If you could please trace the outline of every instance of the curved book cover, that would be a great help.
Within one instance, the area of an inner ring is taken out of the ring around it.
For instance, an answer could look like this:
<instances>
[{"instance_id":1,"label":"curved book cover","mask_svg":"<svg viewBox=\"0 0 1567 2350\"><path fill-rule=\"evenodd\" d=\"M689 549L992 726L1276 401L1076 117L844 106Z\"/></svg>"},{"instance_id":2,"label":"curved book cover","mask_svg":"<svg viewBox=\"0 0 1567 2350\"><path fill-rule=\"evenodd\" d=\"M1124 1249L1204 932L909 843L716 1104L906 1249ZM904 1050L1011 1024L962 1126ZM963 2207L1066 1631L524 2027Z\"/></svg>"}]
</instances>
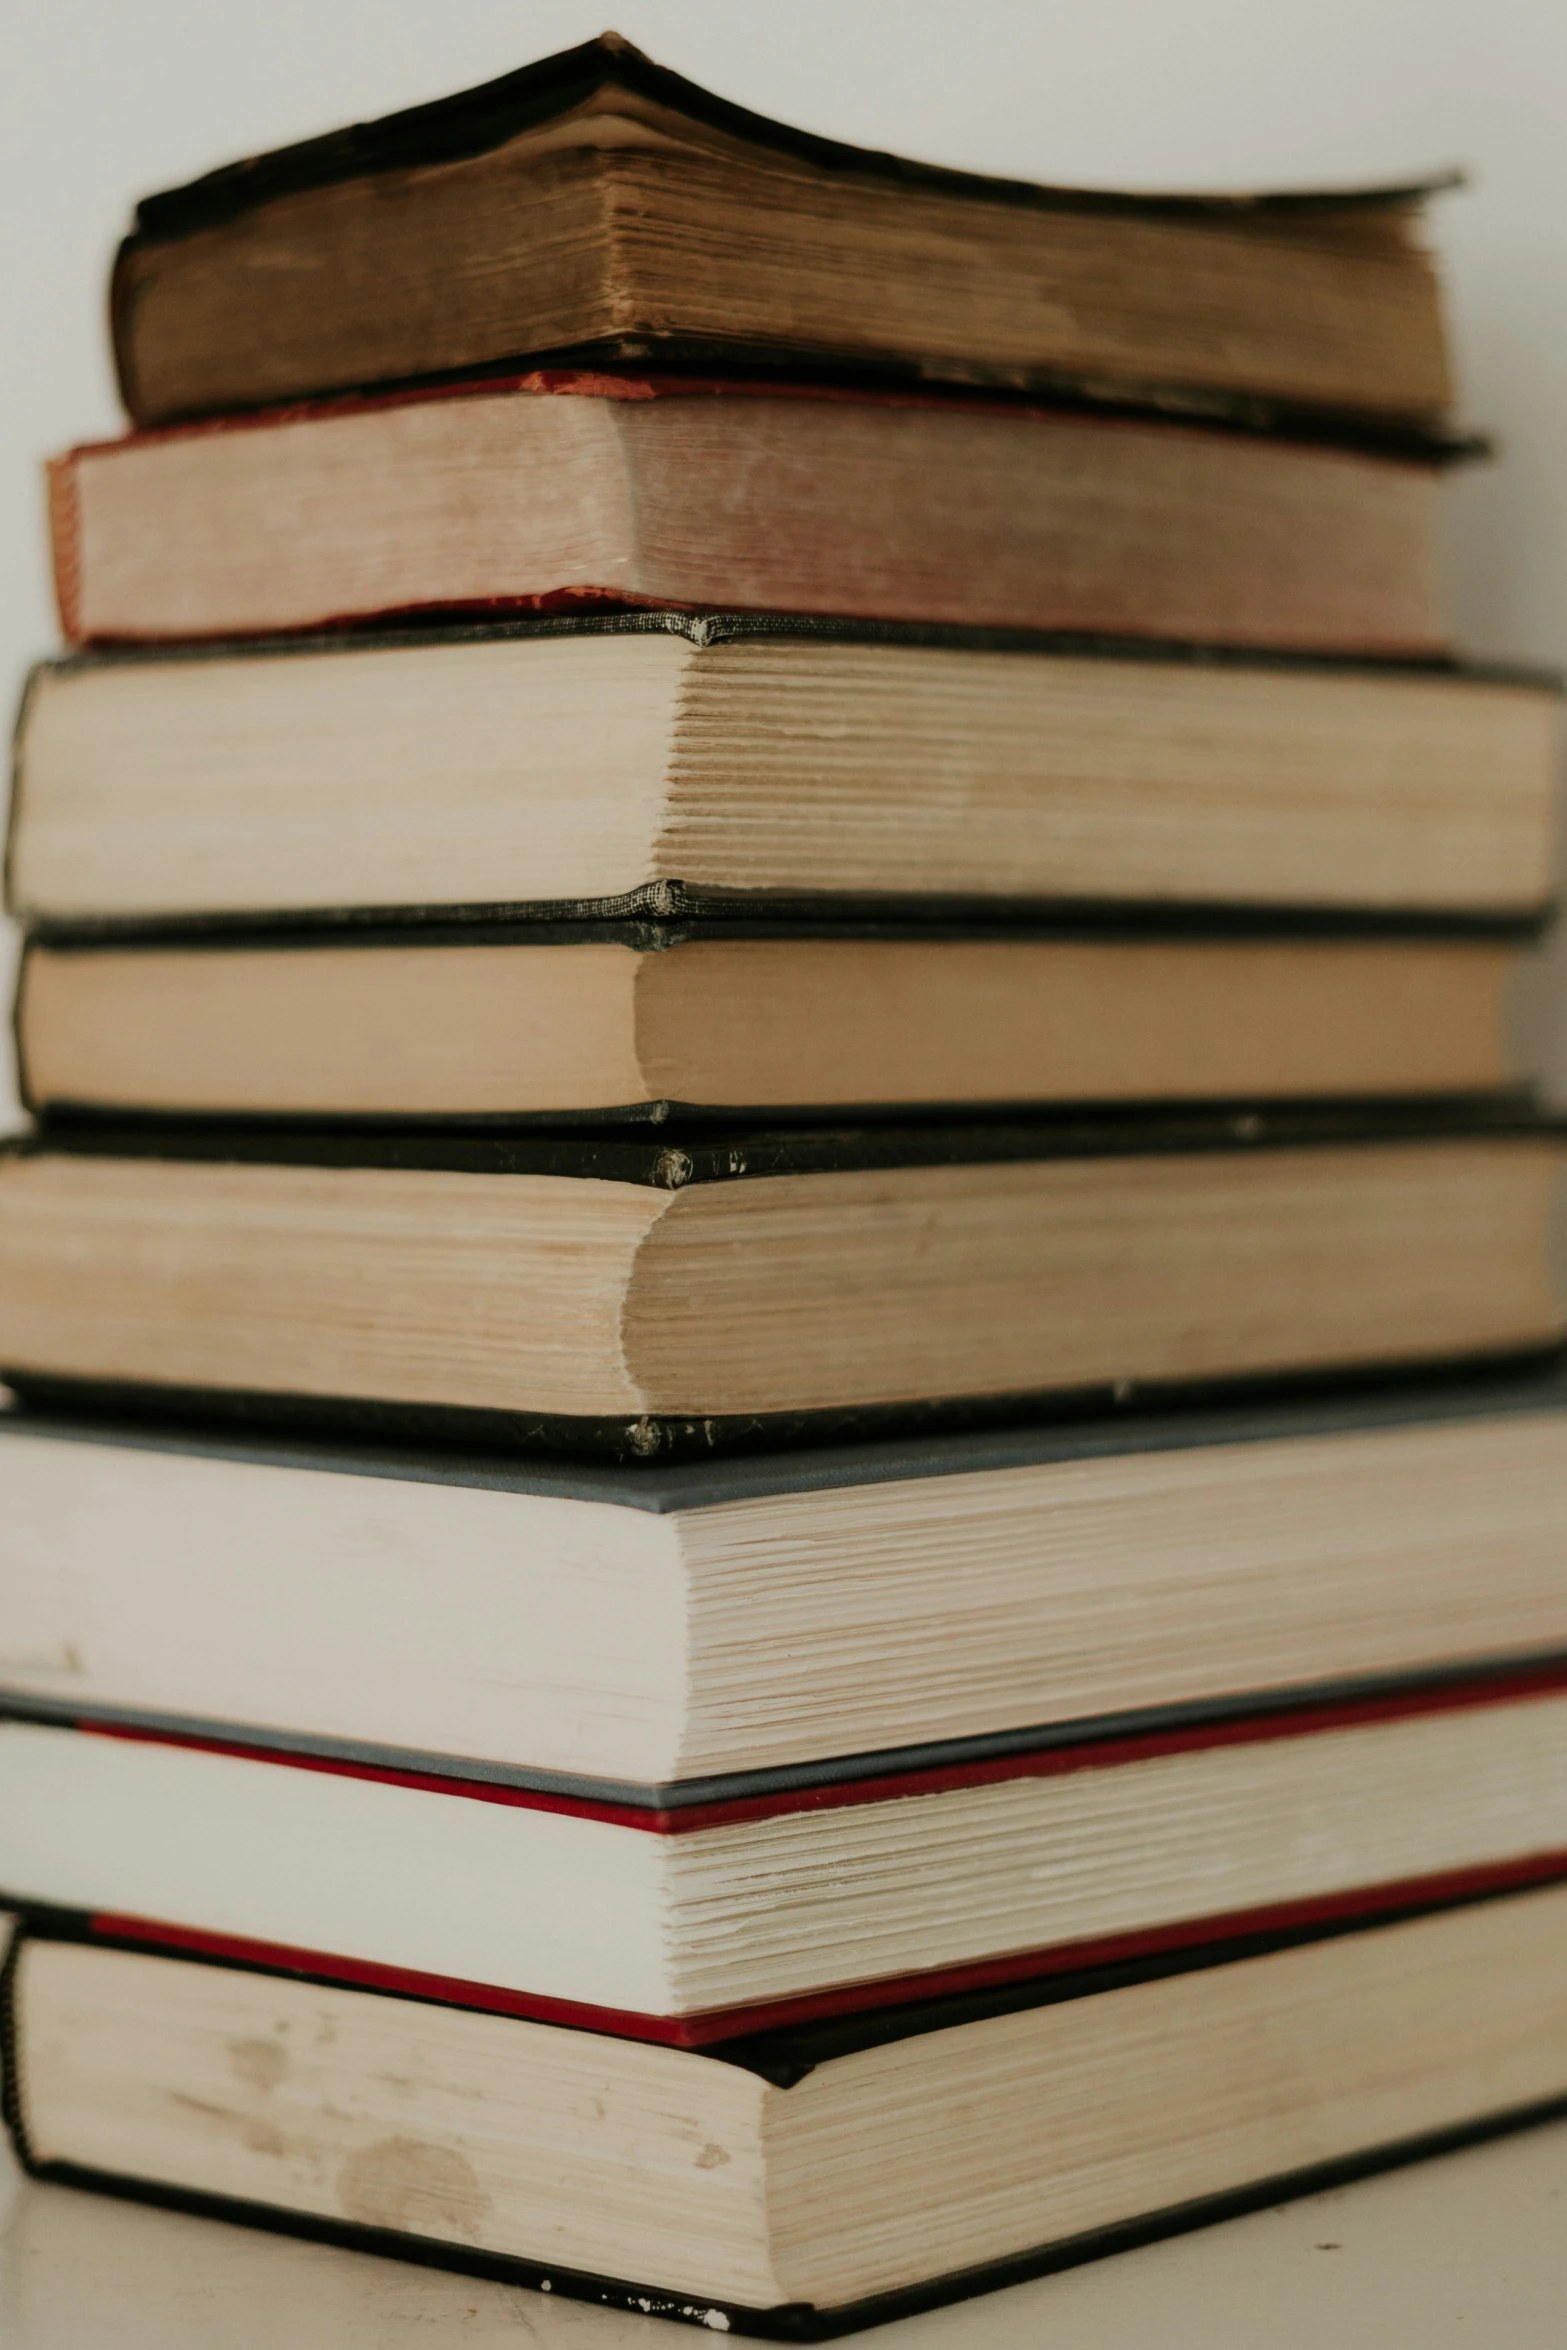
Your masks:
<instances>
[{"instance_id":1,"label":"curved book cover","mask_svg":"<svg viewBox=\"0 0 1567 2350\"><path fill-rule=\"evenodd\" d=\"M522 131L556 120L608 86L636 92L717 129L826 167L1030 207L1210 218L1290 217L1344 209L1398 209L1462 182L1451 170L1404 183L1270 193L1136 195L1107 190L1072 189L931 165L793 128L723 98L655 61L617 33L607 33L475 88L217 169L182 187L147 196L136 207L136 234L151 241L169 241L246 213L279 197L397 168L424 167L481 155Z\"/></svg>"},{"instance_id":2,"label":"curved book cover","mask_svg":"<svg viewBox=\"0 0 1567 2350\"><path fill-rule=\"evenodd\" d=\"M0 1327L7 1382L29 1400L655 1458L1012 1420L1224 1392L1236 1382L1297 1382L1547 1354L1563 1335L1542 1232L1562 1170L1562 1122L1506 1097L1488 1101L1016 1119L680 1130L678 1140L573 1130L489 1134L83 1121L44 1127L0 1157L0 1246L15 1260ZM89 1203L101 1258L55 1240L68 1199ZM171 1266L156 1237L174 1200L202 1244ZM1214 1215L1249 1231L1244 1258L1214 1246ZM449 1368L411 1383L403 1363L431 1350ZM415 1261L385 1241L403 1218L421 1237ZM475 1256L469 1205L494 1236ZM1129 1246L1144 1268L1130 1295L1122 1279ZM1444 1264L1441 1302L1432 1308L1432 1249ZM582 1251L565 1275L556 1235ZM754 1234L739 1254L713 1243ZM581 1265L596 1268L585 1309Z\"/></svg>"},{"instance_id":3,"label":"curved book cover","mask_svg":"<svg viewBox=\"0 0 1567 2350\"><path fill-rule=\"evenodd\" d=\"M1342 438L1437 445L1450 389L1432 268L1412 229L1420 205L1458 175L1382 187L1218 196L1072 190L933 166L796 129L722 99L609 34L470 91L232 165L142 201L114 272L114 340L127 407L144 422L329 388L444 376L524 358L793 371L804 379L934 381Z\"/></svg>"}]
</instances>

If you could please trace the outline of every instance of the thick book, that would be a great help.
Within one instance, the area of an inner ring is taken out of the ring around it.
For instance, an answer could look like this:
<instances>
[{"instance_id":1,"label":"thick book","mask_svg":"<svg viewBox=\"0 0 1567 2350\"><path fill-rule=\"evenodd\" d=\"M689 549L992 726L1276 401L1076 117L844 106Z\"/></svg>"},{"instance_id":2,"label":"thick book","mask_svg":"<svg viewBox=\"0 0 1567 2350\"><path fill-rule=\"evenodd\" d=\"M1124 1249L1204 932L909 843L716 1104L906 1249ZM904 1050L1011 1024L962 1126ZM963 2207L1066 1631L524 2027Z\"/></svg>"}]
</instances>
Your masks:
<instances>
[{"instance_id":1,"label":"thick book","mask_svg":"<svg viewBox=\"0 0 1567 2350\"><path fill-rule=\"evenodd\" d=\"M0 1415L0 1699L40 1721L94 1720L657 1808L766 1793L781 1769L799 1786L970 1762L1057 1742L1153 1733L1567 1659L1567 1379L1560 1369L1088 1419L985 1433L661 1465L480 1455L29 1412Z\"/></svg>"},{"instance_id":2,"label":"thick book","mask_svg":"<svg viewBox=\"0 0 1567 2350\"><path fill-rule=\"evenodd\" d=\"M1430 429L1452 396L1436 279L1417 216L1431 185L1211 198L1065 190L923 165L793 129L711 95L610 34L471 91L241 163L142 201L113 275L115 347L125 405L143 424L329 390L485 367L555 352L608 360L784 369L1057 390L1267 419L1282 410Z\"/></svg>"},{"instance_id":3,"label":"thick book","mask_svg":"<svg viewBox=\"0 0 1567 2350\"><path fill-rule=\"evenodd\" d=\"M15 1141L0 1159L0 1370L24 1397L92 1401L606 1448L637 1458L942 1417L990 1416L1248 1377L1343 1373L1551 1348L1564 1332L1549 1235L1567 1144L1558 1122L1502 1102L1073 1118L695 1130L674 1139L524 1128L513 1134L79 1121Z\"/></svg>"},{"instance_id":4,"label":"thick book","mask_svg":"<svg viewBox=\"0 0 1567 2350\"><path fill-rule=\"evenodd\" d=\"M1103 632L1337 653L1428 656L1448 650L1438 551L1441 469L1434 456L1327 447L1215 429L913 393L859 393L771 383L540 371L427 391L308 404L77 448L50 467L51 532L61 626L72 641L144 642L277 633L420 613L487 613L593 605L718 607L932 623Z\"/></svg>"},{"instance_id":5,"label":"thick book","mask_svg":"<svg viewBox=\"0 0 1567 2350\"><path fill-rule=\"evenodd\" d=\"M1561 742L1561 687L1541 672L1322 663L1165 646L719 614L621 613L184 652L81 656L35 670L19 717L9 870L11 908L31 927L505 914L546 918L757 914L1031 914L1318 909L1383 917L1538 915L1551 891L1551 816Z\"/></svg>"},{"instance_id":6,"label":"thick book","mask_svg":"<svg viewBox=\"0 0 1567 2350\"><path fill-rule=\"evenodd\" d=\"M1252 933L1205 938L1166 929L954 932L931 925L549 925L296 932L265 940L179 936L32 944L22 966L16 1017L21 1091L35 1111L396 1121L669 1120L752 1111L854 1115L914 1107L1472 1095L1526 1083L1516 994L1527 965L1516 936L1290 935L1261 920Z\"/></svg>"},{"instance_id":7,"label":"thick book","mask_svg":"<svg viewBox=\"0 0 1567 2350\"><path fill-rule=\"evenodd\" d=\"M57 1914L29 1920L6 1972L7 2117L18 2154L37 2177L486 2276L720 2331L809 2342L1054 2270L1560 2114L1567 2106L1566 1890L1560 1885L1330 1933L1251 1938L1197 1953L682 2052L373 1992L313 1976L201 1961Z\"/></svg>"},{"instance_id":8,"label":"thick book","mask_svg":"<svg viewBox=\"0 0 1567 2350\"><path fill-rule=\"evenodd\" d=\"M780 1768L759 1791L668 1802L546 1789L505 1771L468 1779L403 1758L362 1760L99 1719L40 1721L23 1701L0 1716L0 1902L86 1909L136 1935L224 1953L680 2047L945 1992L1045 1977L1071 1968L1567 1875L1567 1662L1121 1734L1063 1738L989 1756L831 1780Z\"/></svg>"}]
</instances>

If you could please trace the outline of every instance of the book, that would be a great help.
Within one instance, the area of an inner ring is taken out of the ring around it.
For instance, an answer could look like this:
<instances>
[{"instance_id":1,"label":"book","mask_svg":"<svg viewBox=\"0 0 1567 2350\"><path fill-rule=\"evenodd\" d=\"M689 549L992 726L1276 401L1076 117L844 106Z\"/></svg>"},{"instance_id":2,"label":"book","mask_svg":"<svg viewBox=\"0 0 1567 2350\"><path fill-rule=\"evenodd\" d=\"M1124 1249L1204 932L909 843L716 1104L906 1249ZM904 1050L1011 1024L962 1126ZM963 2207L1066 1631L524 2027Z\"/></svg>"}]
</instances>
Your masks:
<instances>
[{"instance_id":1,"label":"book","mask_svg":"<svg viewBox=\"0 0 1567 2350\"><path fill-rule=\"evenodd\" d=\"M1551 894L1551 815L1561 738L1561 689L1544 673L1291 661L1160 646L713 614L620 613L188 652L80 656L35 670L19 718L8 879L13 910L31 926L495 910L537 917L841 912L1239 908L1536 916Z\"/></svg>"},{"instance_id":2,"label":"book","mask_svg":"<svg viewBox=\"0 0 1567 2350\"><path fill-rule=\"evenodd\" d=\"M971 1761L831 1781L778 1769L763 1792L665 1802L547 1791L504 1773L466 1779L411 1758L358 1761L82 1717L69 1725L31 1718L24 1704L0 1721L0 1900L89 1911L130 1935L558 2022L678 2046L1221 1939L1567 1877L1567 1663L1121 1735L1059 1740Z\"/></svg>"},{"instance_id":3,"label":"book","mask_svg":"<svg viewBox=\"0 0 1567 2350\"><path fill-rule=\"evenodd\" d=\"M1282 408L1431 427L1452 398L1435 272L1419 231L1423 187L1206 198L1055 189L918 164L795 130L713 96L609 34L472 91L232 166L142 202L113 274L115 348L125 405L142 422L563 352L600 359L871 374L1054 390L1268 418Z\"/></svg>"},{"instance_id":4,"label":"book","mask_svg":"<svg viewBox=\"0 0 1567 2350\"><path fill-rule=\"evenodd\" d=\"M72 642L204 639L294 631L416 613L489 613L585 605L713 606L922 622L1093 631L1342 653L1433 656L1449 649L1437 552L1441 467L1434 456L1327 447L1218 429L910 393L861 393L755 382L537 371L523 376L275 410L74 449L50 467L51 530L61 627Z\"/></svg>"},{"instance_id":5,"label":"book","mask_svg":"<svg viewBox=\"0 0 1567 2350\"><path fill-rule=\"evenodd\" d=\"M1507 937L1239 936L956 933L925 925L839 931L650 924L337 931L241 943L195 936L33 944L24 958L16 1009L22 1096L35 1111L328 1119L677 1119L719 1111L874 1112L877 1108L1438 1095L1524 1085L1514 1005L1522 955Z\"/></svg>"},{"instance_id":6,"label":"book","mask_svg":"<svg viewBox=\"0 0 1567 2350\"><path fill-rule=\"evenodd\" d=\"M1559 1369L1037 1424L1008 1430L660 1465L442 1451L104 1418L0 1414L0 1696L40 1721L97 1720L480 1780L491 1774L548 1794L663 1804L765 1794L782 1768L800 1785L977 1761L1059 1740L1148 1735L1285 1706L1336 1703L1567 1656L1567 1381Z\"/></svg>"},{"instance_id":7,"label":"book","mask_svg":"<svg viewBox=\"0 0 1567 2350\"><path fill-rule=\"evenodd\" d=\"M988 1416L1248 1376L1335 1372L1551 1348L1564 1334L1548 1239L1567 1144L1557 1124L1507 1102L1334 1112L1127 1113L1097 1122L1045 1115L1015 1122L723 1130L673 1141L542 1129L499 1135L82 1122L17 1140L0 1159L0 1369L24 1397L202 1411L605 1448L638 1458L975 1412Z\"/></svg>"},{"instance_id":8,"label":"book","mask_svg":"<svg viewBox=\"0 0 1567 2350\"><path fill-rule=\"evenodd\" d=\"M7 1971L8 2117L16 2149L34 2175L743 2334L811 2341L1086 2260L1559 2114L1567 2103L1567 2019L1560 1956L1567 1892L1559 1886L1339 1932L1251 1939L1204 1952L733 2041L700 2053L653 2047L131 1944L66 1915L30 1920Z\"/></svg>"}]
</instances>

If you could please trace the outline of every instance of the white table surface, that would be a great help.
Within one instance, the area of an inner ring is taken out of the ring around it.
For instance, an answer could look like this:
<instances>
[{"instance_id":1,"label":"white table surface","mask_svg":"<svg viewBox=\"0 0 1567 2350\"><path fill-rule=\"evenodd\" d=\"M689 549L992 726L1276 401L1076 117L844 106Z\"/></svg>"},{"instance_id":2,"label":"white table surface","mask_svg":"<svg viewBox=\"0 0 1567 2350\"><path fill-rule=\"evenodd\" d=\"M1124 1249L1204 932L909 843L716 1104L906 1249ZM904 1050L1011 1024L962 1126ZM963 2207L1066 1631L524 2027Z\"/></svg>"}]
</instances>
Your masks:
<instances>
[{"instance_id":1,"label":"white table surface","mask_svg":"<svg viewBox=\"0 0 1567 2350\"><path fill-rule=\"evenodd\" d=\"M1567 2122L853 2337L871 2350L1278 2350L1562 2350L1567 2340ZM0 2343L4 2350L426 2350L672 2350L713 2338L700 2332L511 2288L27 2182L0 2156Z\"/></svg>"}]
</instances>

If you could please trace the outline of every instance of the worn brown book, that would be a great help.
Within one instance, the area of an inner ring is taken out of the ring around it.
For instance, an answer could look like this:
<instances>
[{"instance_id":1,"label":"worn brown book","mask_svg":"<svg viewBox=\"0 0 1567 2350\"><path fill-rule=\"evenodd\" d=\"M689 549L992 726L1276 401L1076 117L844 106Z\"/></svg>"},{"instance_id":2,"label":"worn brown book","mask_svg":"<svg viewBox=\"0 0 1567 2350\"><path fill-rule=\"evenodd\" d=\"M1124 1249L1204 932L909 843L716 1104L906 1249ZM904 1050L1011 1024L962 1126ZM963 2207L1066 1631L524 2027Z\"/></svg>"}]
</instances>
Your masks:
<instances>
[{"instance_id":1,"label":"worn brown book","mask_svg":"<svg viewBox=\"0 0 1567 2350\"><path fill-rule=\"evenodd\" d=\"M23 1393L221 1409L606 1446L639 1457L927 1413L1004 1412L1084 1393L1518 1352L1558 1341L1564 1322L1548 1249L1566 1143L1553 1125L1507 1104L1151 1115L794 1129L733 1126L666 1140L525 1131L510 1136L84 1122L12 1147L0 1161L0 1367Z\"/></svg>"},{"instance_id":2,"label":"worn brown book","mask_svg":"<svg viewBox=\"0 0 1567 2350\"><path fill-rule=\"evenodd\" d=\"M1562 706L1558 680L1515 670L1306 661L1169 646L855 623L640 612L312 639L298 644L81 656L35 670L18 724L8 881L12 911L51 932L118 924L338 922L351 915L589 917L1041 915L1309 909L1382 917L1538 917L1548 898Z\"/></svg>"},{"instance_id":3,"label":"worn brown book","mask_svg":"<svg viewBox=\"0 0 1567 2350\"><path fill-rule=\"evenodd\" d=\"M610 34L470 92L242 163L143 202L114 274L115 340L125 404L141 423L568 352L576 357L909 376L1132 399L1267 418L1282 408L1429 425L1451 397L1436 279L1418 230L1421 187L1274 196L1160 197L1055 189L922 165L794 130L715 97Z\"/></svg>"},{"instance_id":4,"label":"worn brown book","mask_svg":"<svg viewBox=\"0 0 1567 2350\"><path fill-rule=\"evenodd\" d=\"M61 624L73 641L148 641L270 634L421 612L487 614L596 605L703 607L1155 637L1297 650L1430 656L1448 646L1438 555L1440 468L1435 458L1016 404L751 382L534 371L530 375L270 411L74 449L51 468L51 524Z\"/></svg>"}]
</instances>

